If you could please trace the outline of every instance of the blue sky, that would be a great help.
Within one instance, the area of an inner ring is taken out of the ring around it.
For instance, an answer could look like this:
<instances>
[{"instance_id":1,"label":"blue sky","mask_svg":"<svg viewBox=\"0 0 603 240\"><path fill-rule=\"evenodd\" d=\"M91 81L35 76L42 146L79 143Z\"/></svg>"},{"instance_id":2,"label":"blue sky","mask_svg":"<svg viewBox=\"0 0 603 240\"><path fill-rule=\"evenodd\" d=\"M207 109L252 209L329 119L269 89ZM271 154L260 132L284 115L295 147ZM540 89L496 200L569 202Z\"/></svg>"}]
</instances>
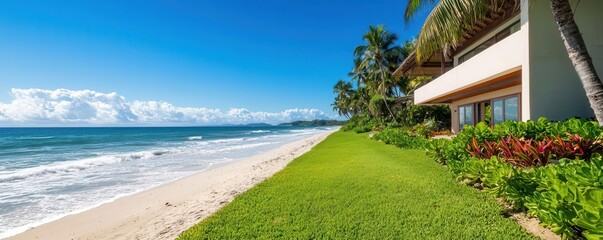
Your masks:
<instances>
[{"instance_id":1,"label":"blue sky","mask_svg":"<svg viewBox=\"0 0 603 240\"><path fill-rule=\"evenodd\" d=\"M375 1L326 1L322 0L286 1L282 0L242 1L29 1L0 1L0 103L6 106L17 98L11 89L42 89L51 91L63 88L76 91L90 90L102 93L115 92L127 101L163 101L178 107L206 108L227 111L231 108L243 108L252 112L277 112L289 109L316 109L333 116L330 105L333 99L332 86L339 79L345 79L352 66L352 52L355 46L363 44L361 37L371 25L384 24L390 32L398 33L400 41L415 37L428 11L424 11L410 24L403 23L404 1L379 0Z\"/></svg>"}]
</instances>

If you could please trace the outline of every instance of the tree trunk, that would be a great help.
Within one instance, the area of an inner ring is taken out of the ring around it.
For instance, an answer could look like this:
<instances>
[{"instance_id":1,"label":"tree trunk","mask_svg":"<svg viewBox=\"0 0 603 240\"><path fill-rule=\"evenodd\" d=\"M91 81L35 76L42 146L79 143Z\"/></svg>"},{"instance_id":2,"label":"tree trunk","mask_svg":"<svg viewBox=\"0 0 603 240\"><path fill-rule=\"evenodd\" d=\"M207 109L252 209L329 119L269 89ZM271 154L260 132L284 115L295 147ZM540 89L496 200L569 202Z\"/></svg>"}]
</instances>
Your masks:
<instances>
[{"instance_id":1,"label":"tree trunk","mask_svg":"<svg viewBox=\"0 0 603 240\"><path fill-rule=\"evenodd\" d=\"M385 77L382 70L382 72L381 74L383 87L382 96L383 96L385 105L392 118L394 122L394 123L398 124L398 122L394 114L390 108L388 103L387 102L386 89L387 91Z\"/></svg>"},{"instance_id":2,"label":"tree trunk","mask_svg":"<svg viewBox=\"0 0 603 240\"><path fill-rule=\"evenodd\" d=\"M574 20L573 14L568 0L551 0L551 7L554 19L557 23L562 38L570 59L581 81L584 88L591 107L594 111L597 120L599 125L603 125L603 84L597 74L581 34Z\"/></svg>"}]
</instances>

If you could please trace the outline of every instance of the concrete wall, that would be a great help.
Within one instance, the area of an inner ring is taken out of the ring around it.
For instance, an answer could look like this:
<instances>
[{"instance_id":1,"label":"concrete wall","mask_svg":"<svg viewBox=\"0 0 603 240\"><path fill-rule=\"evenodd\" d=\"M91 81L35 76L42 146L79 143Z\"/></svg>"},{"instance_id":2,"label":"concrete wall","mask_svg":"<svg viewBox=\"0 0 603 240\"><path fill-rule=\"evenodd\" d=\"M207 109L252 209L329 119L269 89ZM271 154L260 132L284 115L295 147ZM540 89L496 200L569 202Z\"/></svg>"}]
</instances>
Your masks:
<instances>
[{"instance_id":1,"label":"concrete wall","mask_svg":"<svg viewBox=\"0 0 603 240\"><path fill-rule=\"evenodd\" d=\"M521 85L515 86L495 91L459 100L451 103L450 106L452 119L451 123L453 132L458 134L459 128L459 119L458 106L473 103L479 102L501 97L518 93L520 93L522 89ZM520 94L520 102L524 98Z\"/></svg>"},{"instance_id":2,"label":"concrete wall","mask_svg":"<svg viewBox=\"0 0 603 240\"><path fill-rule=\"evenodd\" d=\"M529 100L523 103L529 107L529 113L524 115L523 120L531 119L535 120L543 115L551 120L562 120L572 116L589 117L594 115L589 105L580 81L569 59L550 9L549 1L537 0L530 0L526 17L524 4L522 4L522 24L528 17L529 27L525 26L529 31L529 62L523 66L524 82L529 78L529 84L524 84L524 94L529 92ZM585 0L579 1L570 1L575 13L575 20L582 34L599 76L603 75L603 1L597 0ZM525 105L523 110L527 110Z\"/></svg>"},{"instance_id":3,"label":"concrete wall","mask_svg":"<svg viewBox=\"0 0 603 240\"><path fill-rule=\"evenodd\" d=\"M445 73L424 86L416 90L414 94L414 100L416 104L420 104L427 103L431 100L463 90L477 84L489 81L495 78L521 69L524 53L517 47L526 41L527 32L522 29L490 47L463 63Z\"/></svg>"}]
</instances>

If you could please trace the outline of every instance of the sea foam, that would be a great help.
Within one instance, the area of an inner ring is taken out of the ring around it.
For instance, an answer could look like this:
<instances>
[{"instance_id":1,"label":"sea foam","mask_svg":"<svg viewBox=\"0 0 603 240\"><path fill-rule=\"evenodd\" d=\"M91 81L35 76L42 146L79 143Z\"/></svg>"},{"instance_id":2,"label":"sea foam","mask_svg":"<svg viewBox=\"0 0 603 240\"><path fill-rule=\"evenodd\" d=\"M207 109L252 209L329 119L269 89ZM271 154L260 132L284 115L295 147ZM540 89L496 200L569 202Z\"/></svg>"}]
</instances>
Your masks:
<instances>
[{"instance_id":1,"label":"sea foam","mask_svg":"<svg viewBox=\"0 0 603 240\"><path fill-rule=\"evenodd\" d=\"M91 168L127 161L146 159L156 156L164 155L171 151L143 151L141 152L117 155L108 155L89 158L78 160L69 161L57 163L22 169L10 173L4 172L0 172L0 183L26 179L30 177L35 177L49 174L66 173L84 170Z\"/></svg>"},{"instance_id":2,"label":"sea foam","mask_svg":"<svg viewBox=\"0 0 603 240\"><path fill-rule=\"evenodd\" d=\"M201 136L192 136L187 138L189 140L202 140L203 137Z\"/></svg>"}]
</instances>

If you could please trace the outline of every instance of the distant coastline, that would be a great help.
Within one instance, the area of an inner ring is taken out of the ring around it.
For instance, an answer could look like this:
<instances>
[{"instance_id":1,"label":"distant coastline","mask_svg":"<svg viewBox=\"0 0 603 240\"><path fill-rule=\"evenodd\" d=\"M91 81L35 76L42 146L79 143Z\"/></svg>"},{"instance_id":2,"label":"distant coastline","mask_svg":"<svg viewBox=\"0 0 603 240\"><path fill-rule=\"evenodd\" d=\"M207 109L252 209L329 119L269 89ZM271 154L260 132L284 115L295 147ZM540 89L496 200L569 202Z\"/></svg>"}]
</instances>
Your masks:
<instances>
[{"instance_id":1,"label":"distant coastline","mask_svg":"<svg viewBox=\"0 0 603 240\"><path fill-rule=\"evenodd\" d=\"M325 120L315 119L317 120L307 121L296 121L288 123L282 123L277 125L280 126L306 126L310 127L327 126L340 126L344 125L347 121L332 120Z\"/></svg>"}]
</instances>

